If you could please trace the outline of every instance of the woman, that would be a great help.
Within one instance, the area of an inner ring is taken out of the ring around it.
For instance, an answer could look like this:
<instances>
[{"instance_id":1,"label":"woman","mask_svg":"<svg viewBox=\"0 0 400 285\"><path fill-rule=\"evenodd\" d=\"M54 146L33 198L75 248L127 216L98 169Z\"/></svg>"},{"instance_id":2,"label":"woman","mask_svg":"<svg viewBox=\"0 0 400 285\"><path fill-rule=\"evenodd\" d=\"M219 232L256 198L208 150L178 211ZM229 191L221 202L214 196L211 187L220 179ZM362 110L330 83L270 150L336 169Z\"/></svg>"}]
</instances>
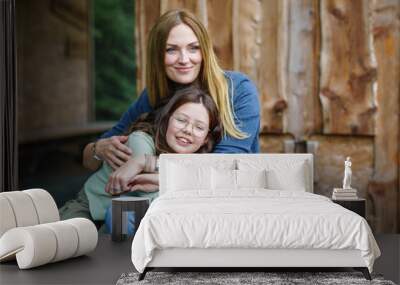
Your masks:
<instances>
[{"instance_id":1,"label":"woman","mask_svg":"<svg viewBox=\"0 0 400 285\"><path fill-rule=\"evenodd\" d=\"M125 194L141 197L145 196L154 199L158 194L158 174L145 165L147 155L157 155L161 153L203 153L212 151L213 147L222 138L222 133L218 111L211 97L199 88L192 86L177 91L164 107L160 108L140 119L132 125L126 146L130 148L134 154L132 161L135 165L129 169L136 169L135 176L124 190ZM113 187L104 191L113 169L107 163L103 163L102 167L87 180L83 187L84 191L80 196L79 216L101 221L105 219L106 210L111 204L112 194L118 194L122 191L114 191ZM60 211L62 219L75 217L76 215L70 205L78 202L72 201L67 204L67 210L64 206Z\"/></svg>"},{"instance_id":2,"label":"woman","mask_svg":"<svg viewBox=\"0 0 400 285\"><path fill-rule=\"evenodd\" d=\"M210 95L217 106L225 137L214 147L214 152L223 153L250 153L259 151L258 137L260 122L258 94L255 85L244 75L237 72L223 71L219 65L206 29L196 17L184 10L171 10L162 15L150 31L148 39L147 50L146 88L114 127L103 135L98 141L89 144L84 148L83 162L85 167L94 170L100 166L102 160L106 161L115 171L131 158L133 152L124 145L128 137L122 135L133 121L134 121L143 113L149 112L155 108L178 88L182 86L196 84ZM128 178L121 175L120 182L111 183L117 188L123 187L115 184L121 184L126 185Z\"/></svg>"}]
</instances>

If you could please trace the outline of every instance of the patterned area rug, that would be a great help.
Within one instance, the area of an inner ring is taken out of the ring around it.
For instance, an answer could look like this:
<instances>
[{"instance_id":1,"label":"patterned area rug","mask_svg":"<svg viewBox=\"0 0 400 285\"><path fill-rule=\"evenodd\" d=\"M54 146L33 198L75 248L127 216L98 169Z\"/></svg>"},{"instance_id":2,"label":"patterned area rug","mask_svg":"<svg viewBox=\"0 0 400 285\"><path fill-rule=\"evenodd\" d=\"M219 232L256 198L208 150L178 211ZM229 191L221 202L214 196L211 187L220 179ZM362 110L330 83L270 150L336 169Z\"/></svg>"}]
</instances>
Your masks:
<instances>
[{"instance_id":1,"label":"patterned area rug","mask_svg":"<svg viewBox=\"0 0 400 285\"><path fill-rule=\"evenodd\" d=\"M372 274L373 281L366 280L361 272L148 272L144 280L138 281L139 273L134 273L122 274L116 285L128 285L141 284L139 285L152 284L162 285L165 284L179 285L190 284L236 285L256 284L279 285L314 284L342 285L349 284L379 284L396 285L392 281L384 280L382 276Z\"/></svg>"}]
</instances>

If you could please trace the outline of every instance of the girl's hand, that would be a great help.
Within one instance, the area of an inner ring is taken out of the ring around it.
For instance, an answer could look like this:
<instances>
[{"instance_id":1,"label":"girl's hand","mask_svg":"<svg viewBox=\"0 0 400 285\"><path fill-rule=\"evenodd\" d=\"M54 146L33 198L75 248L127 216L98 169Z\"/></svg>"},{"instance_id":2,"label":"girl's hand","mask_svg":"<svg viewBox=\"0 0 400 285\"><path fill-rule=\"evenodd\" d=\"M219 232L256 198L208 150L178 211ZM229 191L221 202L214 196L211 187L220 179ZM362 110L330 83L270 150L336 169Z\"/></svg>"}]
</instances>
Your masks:
<instances>
[{"instance_id":1,"label":"girl's hand","mask_svg":"<svg viewBox=\"0 0 400 285\"><path fill-rule=\"evenodd\" d=\"M97 140L95 148L95 154L109 164L113 170L115 170L120 167L130 159L132 155L131 149L127 146L125 144L129 138L126 136L111 136L113 137Z\"/></svg>"},{"instance_id":2,"label":"girl's hand","mask_svg":"<svg viewBox=\"0 0 400 285\"><path fill-rule=\"evenodd\" d=\"M154 192L159 190L159 174L157 173L146 173L142 174L139 174L135 176L133 180L130 184L130 190L131 192L139 190L141 191L148 192Z\"/></svg>"},{"instance_id":3,"label":"girl's hand","mask_svg":"<svg viewBox=\"0 0 400 285\"><path fill-rule=\"evenodd\" d=\"M110 176L107 184L105 190L105 192L115 195L125 192L130 190L130 185L133 181L135 177L143 171L145 166L145 155L140 155L129 159L126 163L113 172Z\"/></svg>"}]
</instances>

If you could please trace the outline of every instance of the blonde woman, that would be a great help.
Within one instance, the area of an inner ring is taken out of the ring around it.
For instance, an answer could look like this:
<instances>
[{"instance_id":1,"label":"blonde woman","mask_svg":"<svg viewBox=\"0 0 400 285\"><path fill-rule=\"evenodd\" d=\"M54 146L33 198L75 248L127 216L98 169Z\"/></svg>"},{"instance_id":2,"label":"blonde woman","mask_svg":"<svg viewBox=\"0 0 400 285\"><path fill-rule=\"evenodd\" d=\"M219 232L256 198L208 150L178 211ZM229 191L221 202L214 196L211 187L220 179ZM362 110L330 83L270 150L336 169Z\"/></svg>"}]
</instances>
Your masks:
<instances>
[{"instance_id":1,"label":"blonde woman","mask_svg":"<svg viewBox=\"0 0 400 285\"><path fill-rule=\"evenodd\" d=\"M215 147L213 151L219 153L254 153L259 151L258 137L260 121L258 92L254 84L244 75L238 72L225 71L220 68L207 31L200 21L192 14L184 10L171 10L161 16L150 31L147 46L146 87L137 99L123 115L117 124L110 130L102 135L100 139L87 145L84 150L83 159L84 166L93 170L98 169L103 160L116 170L110 178L112 185L118 188L118 183L122 186L127 184L128 177L127 165L123 174L119 173L118 169L132 157L132 152L125 144L127 137L123 135L127 129L141 114L152 111L160 105L166 102L175 91L183 86L194 84L198 86L210 95L217 106L224 133L224 137ZM149 165L156 167L157 163L150 160ZM157 160L153 156L152 160Z\"/></svg>"}]
</instances>

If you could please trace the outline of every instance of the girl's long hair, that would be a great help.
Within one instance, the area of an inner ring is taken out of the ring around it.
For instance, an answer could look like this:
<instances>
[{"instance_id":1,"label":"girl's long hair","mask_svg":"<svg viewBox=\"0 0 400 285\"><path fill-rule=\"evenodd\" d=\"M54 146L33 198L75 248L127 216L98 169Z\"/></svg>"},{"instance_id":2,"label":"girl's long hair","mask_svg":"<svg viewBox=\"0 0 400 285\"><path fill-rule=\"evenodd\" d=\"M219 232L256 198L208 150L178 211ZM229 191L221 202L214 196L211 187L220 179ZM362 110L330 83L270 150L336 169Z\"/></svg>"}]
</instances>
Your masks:
<instances>
[{"instance_id":1,"label":"girl's long hair","mask_svg":"<svg viewBox=\"0 0 400 285\"><path fill-rule=\"evenodd\" d=\"M201 87L211 96L215 103L219 112L220 119L222 123L224 134L226 133L233 137L240 139L246 138L247 134L243 133L236 125L234 121L234 115L230 100L231 96L230 97L227 81L215 55L211 41L206 29L200 21L191 13L185 10L179 9L168 11L161 16L152 28L149 34L147 43L146 76L146 85L150 102L154 109L162 99L170 96L168 78L165 71L164 61L166 44L169 33L172 28L180 24L186 24L191 28L198 39L202 55L203 61L198 80Z\"/></svg>"},{"instance_id":2,"label":"girl's long hair","mask_svg":"<svg viewBox=\"0 0 400 285\"><path fill-rule=\"evenodd\" d=\"M164 153L175 153L169 146L166 139L166 135L170 119L173 113L181 106L187 103L193 103L202 104L207 110L209 117L209 132L207 136L207 142L195 153L207 153L212 151L216 143L220 141L222 137L222 129L217 107L211 97L200 88L194 86L190 86L177 90L172 97L163 99L160 107L149 113L143 114L130 128L129 132L138 131L144 131L153 137L157 154Z\"/></svg>"}]
</instances>

